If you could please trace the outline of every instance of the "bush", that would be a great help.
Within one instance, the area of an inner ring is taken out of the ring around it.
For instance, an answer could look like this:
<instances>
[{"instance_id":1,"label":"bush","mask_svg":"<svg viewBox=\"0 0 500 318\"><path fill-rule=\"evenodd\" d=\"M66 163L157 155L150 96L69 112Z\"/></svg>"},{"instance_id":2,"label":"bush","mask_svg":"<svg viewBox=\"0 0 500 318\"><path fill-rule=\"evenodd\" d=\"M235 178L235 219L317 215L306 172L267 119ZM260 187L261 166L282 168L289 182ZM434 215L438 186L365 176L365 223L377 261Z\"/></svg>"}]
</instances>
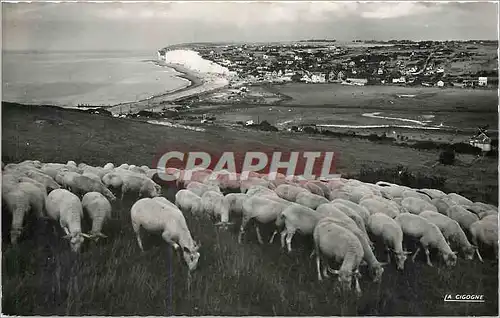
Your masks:
<instances>
[{"instance_id":1,"label":"bush","mask_svg":"<svg viewBox=\"0 0 500 318\"><path fill-rule=\"evenodd\" d=\"M451 148L446 149L442 151L441 152L439 156L439 161L441 164L448 165L453 165L455 162L455 153L454 149L450 147Z\"/></svg>"}]
</instances>

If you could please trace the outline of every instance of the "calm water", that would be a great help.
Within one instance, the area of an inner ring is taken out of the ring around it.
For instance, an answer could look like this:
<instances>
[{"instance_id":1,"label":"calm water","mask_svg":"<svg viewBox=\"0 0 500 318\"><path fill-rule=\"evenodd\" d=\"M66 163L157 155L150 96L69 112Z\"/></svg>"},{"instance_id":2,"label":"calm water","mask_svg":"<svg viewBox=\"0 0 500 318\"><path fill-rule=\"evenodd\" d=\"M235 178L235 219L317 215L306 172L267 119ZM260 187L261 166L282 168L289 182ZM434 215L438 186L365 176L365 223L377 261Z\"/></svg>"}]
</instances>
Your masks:
<instances>
[{"instance_id":1,"label":"calm water","mask_svg":"<svg viewBox=\"0 0 500 318\"><path fill-rule=\"evenodd\" d=\"M2 100L30 104L50 104L70 107L80 104L103 105L112 105L125 102L148 98L152 96L181 88L190 84L187 80L177 77L178 73L173 69L157 66L146 60L156 59L156 52L44 52L40 53L26 52L4 52L2 54Z\"/></svg>"}]
</instances>

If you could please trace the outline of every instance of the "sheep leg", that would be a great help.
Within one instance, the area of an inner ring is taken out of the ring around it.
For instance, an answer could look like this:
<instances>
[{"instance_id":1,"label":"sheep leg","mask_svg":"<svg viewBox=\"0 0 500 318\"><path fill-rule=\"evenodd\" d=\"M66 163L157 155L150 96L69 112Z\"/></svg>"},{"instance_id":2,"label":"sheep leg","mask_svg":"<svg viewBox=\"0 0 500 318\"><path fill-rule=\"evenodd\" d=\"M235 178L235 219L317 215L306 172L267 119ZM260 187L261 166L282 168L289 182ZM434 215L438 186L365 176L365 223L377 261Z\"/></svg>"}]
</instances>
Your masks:
<instances>
[{"instance_id":1,"label":"sheep leg","mask_svg":"<svg viewBox=\"0 0 500 318\"><path fill-rule=\"evenodd\" d=\"M356 294L359 296L361 296L362 292L360 286L359 279L357 275L355 275L355 286Z\"/></svg>"},{"instance_id":2,"label":"sheep leg","mask_svg":"<svg viewBox=\"0 0 500 318\"><path fill-rule=\"evenodd\" d=\"M390 264L391 262L391 251L387 246L385 250L387 254L387 263Z\"/></svg>"},{"instance_id":3,"label":"sheep leg","mask_svg":"<svg viewBox=\"0 0 500 318\"><path fill-rule=\"evenodd\" d=\"M271 244L274 240L275 237L278 232L279 231L275 230L272 235L269 241L269 244Z\"/></svg>"},{"instance_id":4,"label":"sheep leg","mask_svg":"<svg viewBox=\"0 0 500 318\"><path fill-rule=\"evenodd\" d=\"M133 225L133 229L136 234L137 241L139 246L142 252L143 250L144 252L142 241L140 235L140 225L133 222L132 227Z\"/></svg>"},{"instance_id":5,"label":"sheep leg","mask_svg":"<svg viewBox=\"0 0 500 318\"><path fill-rule=\"evenodd\" d=\"M292 250L291 245L292 239L295 233L295 230L293 230L289 231L291 230L287 231L286 240L288 250L289 254Z\"/></svg>"},{"instance_id":6,"label":"sheep leg","mask_svg":"<svg viewBox=\"0 0 500 318\"><path fill-rule=\"evenodd\" d=\"M281 239L281 248L283 249L285 246L285 238L287 234L286 229L285 229L280 233Z\"/></svg>"},{"instance_id":7,"label":"sheep leg","mask_svg":"<svg viewBox=\"0 0 500 318\"><path fill-rule=\"evenodd\" d=\"M420 251L421 249L421 247L418 247L416 251L412 257L412 262L414 262L417 255Z\"/></svg>"},{"instance_id":8,"label":"sheep leg","mask_svg":"<svg viewBox=\"0 0 500 318\"><path fill-rule=\"evenodd\" d=\"M433 266L430 260L430 252L428 248L424 248L424 251L426 255L427 263L429 266L433 267Z\"/></svg>"},{"instance_id":9,"label":"sheep leg","mask_svg":"<svg viewBox=\"0 0 500 318\"><path fill-rule=\"evenodd\" d=\"M257 223L256 222L254 226L256 231L258 241L260 244L264 244L260 231L259 227Z\"/></svg>"},{"instance_id":10,"label":"sheep leg","mask_svg":"<svg viewBox=\"0 0 500 318\"><path fill-rule=\"evenodd\" d=\"M479 252L479 250L480 249L476 248L475 251L481 263L482 261L483 263L483 258L481 256ZM498 253L497 256L498 258Z\"/></svg>"},{"instance_id":11,"label":"sheep leg","mask_svg":"<svg viewBox=\"0 0 500 318\"><path fill-rule=\"evenodd\" d=\"M320 265L321 261L320 258L319 253L316 253L316 264L318 279L318 281L322 281Z\"/></svg>"},{"instance_id":12,"label":"sheep leg","mask_svg":"<svg viewBox=\"0 0 500 318\"><path fill-rule=\"evenodd\" d=\"M170 233L169 233L165 231L165 232L162 233L162 238L170 245L174 248L174 253L176 253L179 262L182 263L181 256L182 251L180 251L180 246L176 242L172 240Z\"/></svg>"},{"instance_id":13,"label":"sheep leg","mask_svg":"<svg viewBox=\"0 0 500 318\"><path fill-rule=\"evenodd\" d=\"M242 244L242 239L245 232L245 230L246 226L249 221L249 219L245 218L243 218L242 221L240 228L240 231L238 237L238 243L241 244Z\"/></svg>"}]
</instances>

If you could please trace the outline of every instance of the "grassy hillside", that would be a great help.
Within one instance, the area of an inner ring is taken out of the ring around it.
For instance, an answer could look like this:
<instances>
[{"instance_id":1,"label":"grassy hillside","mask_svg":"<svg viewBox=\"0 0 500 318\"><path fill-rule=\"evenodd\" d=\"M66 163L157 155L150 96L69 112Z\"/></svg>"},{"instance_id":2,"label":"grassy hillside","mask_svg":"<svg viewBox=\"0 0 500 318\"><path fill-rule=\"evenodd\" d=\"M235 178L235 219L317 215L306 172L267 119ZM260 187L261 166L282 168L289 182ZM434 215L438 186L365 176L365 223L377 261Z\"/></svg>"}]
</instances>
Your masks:
<instances>
[{"instance_id":1,"label":"grassy hillside","mask_svg":"<svg viewBox=\"0 0 500 318\"><path fill-rule=\"evenodd\" d=\"M18 247L13 248L3 240L2 252L2 312L12 315L235 315L496 315L498 311L498 264L490 258L483 264L460 259L456 267L449 271L436 260L434 269L425 265L423 252L415 264L408 261L404 272L398 272L392 267L387 268L381 285L372 284L366 275L362 278L363 297L356 300L340 293L334 280L317 282L314 263L309 257L311 241L298 235L292 244L296 250L290 255L280 251L279 243L261 246L257 243L254 231L250 226L243 246L237 243L237 226L227 231L214 227L209 220L196 220L188 216L187 221L193 237L202 243L199 267L189 280L185 268L159 236L143 234L146 252L140 252L130 224L129 210L134 201L130 197L125 202L113 204L113 220L103 230L110 238L94 243L87 243L79 256L71 255L66 242L61 242L59 229L50 223L30 224L33 231L27 230ZM430 174L425 162L436 159L438 154L349 139L325 139L302 137L292 140L285 134L253 132L212 128L203 133L151 125L146 123L44 107L28 107L3 103L2 108L2 161L7 162L35 159L47 162L65 162L69 159L98 166L110 162L119 163L150 164L160 150L184 147L241 151L260 149L328 149L340 152L337 169L343 173L356 174L363 167L388 168L403 164L413 171ZM497 195L488 194L496 185L496 162L488 161L483 165L466 170L462 167L439 167L432 174L448 177L444 187L460 192L462 186L467 189L469 197L482 198L487 202ZM472 293L485 295L486 303L444 303L443 298L446 293ZM171 199L176 190L164 186L164 195ZM272 229L268 228L263 234L268 238Z\"/></svg>"}]
</instances>

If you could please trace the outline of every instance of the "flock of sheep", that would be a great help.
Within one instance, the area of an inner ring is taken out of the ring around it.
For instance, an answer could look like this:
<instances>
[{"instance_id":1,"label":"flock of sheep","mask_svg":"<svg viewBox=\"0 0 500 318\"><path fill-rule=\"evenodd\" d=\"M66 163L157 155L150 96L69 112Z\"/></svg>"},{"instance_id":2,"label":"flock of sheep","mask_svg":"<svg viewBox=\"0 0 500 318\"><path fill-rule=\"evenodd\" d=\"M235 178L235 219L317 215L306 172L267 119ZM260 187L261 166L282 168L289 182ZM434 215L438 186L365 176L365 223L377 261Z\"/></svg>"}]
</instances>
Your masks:
<instances>
[{"instance_id":1,"label":"flock of sheep","mask_svg":"<svg viewBox=\"0 0 500 318\"><path fill-rule=\"evenodd\" d=\"M417 239L420 245L412 256L413 261L422 249L426 255L427 265L432 266L429 249L437 249L446 266L454 266L458 258L454 249L459 250L465 259L472 260L476 254L482 262L479 247L492 246L498 260L498 210L495 206L470 200L455 193L447 194L437 189L415 189L386 182L366 183L353 179L317 180L305 180L295 176L287 176L277 173L264 175L251 171L246 179L223 171L215 173L210 170L183 170L168 168L161 173L177 177L175 204L161 196L162 187L153 181L158 171L149 167L124 164L116 168L111 162L102 167L96 167L70 161L65 164L26 161L16 164L2 165L3 182L2 193L3 203L12 216L11 243L16 244L22 229L24 219L29 213L38 218L49 218L59 222L73 251L78 252L85 238L106 237L101 231L103 225L111 216L111 201L117 200L113 191L120 190L122 200L125 193L137 193L138 199L130 209L131 222L141 251L143 248L139 229L161 233L163 239L181 253L190 271L196 269L200 255L200 244L193 239L183 214L189 213L195 217L211 217L216 225L227 229L235 215L242 219L237 240L241 244L249 222L253 221L259 243L264 244L258 224L274 223L275 229L270 244L279 233L282 247L292 252L292 239L296 233L312 237L315 245L310 257L315 256L318 280L331 274L337 275L342 287L350 290L354 279L356 293L361 294L359 282L360 274L359 267L366 265L373 282L380 282L386 265L394 258L398 270L403 270L408 253L403 247L404 239ZM383 245L387 254L387 263L378 262L372 240ZM83 233L80 222L85 212L93 222L90 234ZM334 271L328 263L329 258L342 265Z\"/></svg>"}]
</instances>

